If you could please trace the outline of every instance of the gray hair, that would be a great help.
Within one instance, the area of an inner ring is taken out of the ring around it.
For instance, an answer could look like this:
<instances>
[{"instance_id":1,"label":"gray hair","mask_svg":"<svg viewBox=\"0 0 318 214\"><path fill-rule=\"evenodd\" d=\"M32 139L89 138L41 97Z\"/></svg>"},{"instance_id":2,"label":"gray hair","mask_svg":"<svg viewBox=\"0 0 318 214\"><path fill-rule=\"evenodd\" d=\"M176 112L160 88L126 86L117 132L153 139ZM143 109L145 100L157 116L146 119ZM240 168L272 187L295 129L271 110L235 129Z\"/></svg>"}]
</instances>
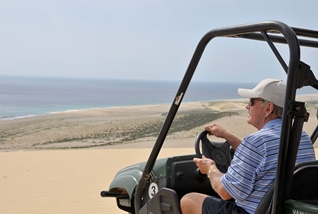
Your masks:
<instances>
[{"instance_id":1,"label":"gray hair","mask_svg":"<svg viewBox=\"0 0 318 214\"><path fill-rule=\"evenodd\" d=\"M272 114L273 114L277 117L275 118L282 118L283 110L283 108L278 106L273 103L271 103L275 106L274 107ZM266 100L262 100L263 103L266 104L264 103L268 103L270 102Z\"/></svg>"},{"instance_id":2,"label":"gray hair","mask_svg":"<svg viewBox=\"0 0 318 214\"><path fill-rule=\"evenodd\" d=\"M276 115L277 118L281 118L283 113L283 108L275 105L274 103L274 108L272 113Z\"/></svg>"}]
</instances>

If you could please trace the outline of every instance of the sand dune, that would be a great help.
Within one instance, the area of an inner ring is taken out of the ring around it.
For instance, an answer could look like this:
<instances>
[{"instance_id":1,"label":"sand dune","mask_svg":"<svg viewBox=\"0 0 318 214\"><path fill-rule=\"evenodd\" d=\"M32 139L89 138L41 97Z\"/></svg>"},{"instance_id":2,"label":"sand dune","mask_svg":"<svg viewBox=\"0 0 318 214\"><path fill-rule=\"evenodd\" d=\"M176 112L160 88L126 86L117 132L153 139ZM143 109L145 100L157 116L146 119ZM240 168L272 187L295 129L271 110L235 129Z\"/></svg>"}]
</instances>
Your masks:
<instances>
[{"instance_id":1,"label":"sand dune","mask_svg":"<svg viewBox=\"0 0 318 214\"><path fill-rule=\"evenodd\" d=\"M100 197L100 190L108 190L108 187L115 174L122 168L129 165L147 160L150 153L150 148L130 149L90 149L78 150L22 151L4 153L0 153L0 166L1 170L0 183L1 195L0 193L1 209L1 213L12 214L22 213L29 214L67 214L72 213L85 214L90 213L99 214L106 213L119 214L124 212L118 209L114 198L104 198ZM194 152L193 148L166 148L161 151L160 157L164 157L182 154L191 154Z\"/></svg>"}]
</instances>

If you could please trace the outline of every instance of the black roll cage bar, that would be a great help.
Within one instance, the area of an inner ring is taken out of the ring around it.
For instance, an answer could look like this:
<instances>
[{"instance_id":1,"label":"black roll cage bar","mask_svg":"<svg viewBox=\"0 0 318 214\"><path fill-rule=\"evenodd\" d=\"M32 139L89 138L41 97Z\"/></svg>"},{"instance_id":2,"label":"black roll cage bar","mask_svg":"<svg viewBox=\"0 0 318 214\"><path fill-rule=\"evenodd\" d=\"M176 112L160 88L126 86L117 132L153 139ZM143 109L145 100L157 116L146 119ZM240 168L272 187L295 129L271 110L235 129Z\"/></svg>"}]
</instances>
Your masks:
<instances>
[{"instance_id":1,"label":"black roll cage bar","mask_svg":"<svg viewBox=\"0 0 318 214\"><path fill-rule=\"evenodd\" d=\"M304 122L309 118L304 103L295 101L296 94L296 90L305 86L310 86L318 90L318 81L308 65L300 61L300 46L318 48L318 31L306 29L290 27L284 23L276 21L265 21L256 23L240 25L215 29L208 32L202 37L197 46L174 100L149 157L135 192L135 210L137 214L140 209L141 202L136 199L142 195L151 172L172 123L203 53L208 43L213 39L217 37L223 37L240 38L263 41L266 41L287 74L286 88L282 128L275 186L271 213L283 213L284 207L284 203L288 198L292 183L292 179L301 132ZM289 51L289 61L287 65L273 43L280 43L287 44ZM317 139L317 127L312 137L313 142ZM297 37L304 37L307 39L301 38Z\"/></svg>"}]
</instances>

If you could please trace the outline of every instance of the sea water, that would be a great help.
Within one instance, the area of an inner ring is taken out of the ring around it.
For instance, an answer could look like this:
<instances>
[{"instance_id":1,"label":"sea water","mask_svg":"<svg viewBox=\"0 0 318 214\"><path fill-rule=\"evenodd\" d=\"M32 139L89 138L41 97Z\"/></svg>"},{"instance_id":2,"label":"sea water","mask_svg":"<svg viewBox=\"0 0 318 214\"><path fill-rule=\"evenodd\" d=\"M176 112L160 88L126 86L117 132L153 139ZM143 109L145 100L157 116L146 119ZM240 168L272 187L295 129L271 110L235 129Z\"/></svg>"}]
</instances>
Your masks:
<instances>
[{"instance_id":1,"label":"sea water","mask_svg":"<svg viewBox=\"0 0 318 214\"><path fill-rule=\"evenodd\" d=\"M0 76L0 120L19 118L64 111L121 106L150 105L148 104L169 104L173 102L181 82L181 81L128 80L95 79L83 78L66 78L44 77L24 77ZM252 88L258 83L233 83L211 82L195 82L191 82L183 99L183 102L209 101L218 100L235 99L240 98L237 93L237 88L243 87Z\"/></svg>"}]
</instances>

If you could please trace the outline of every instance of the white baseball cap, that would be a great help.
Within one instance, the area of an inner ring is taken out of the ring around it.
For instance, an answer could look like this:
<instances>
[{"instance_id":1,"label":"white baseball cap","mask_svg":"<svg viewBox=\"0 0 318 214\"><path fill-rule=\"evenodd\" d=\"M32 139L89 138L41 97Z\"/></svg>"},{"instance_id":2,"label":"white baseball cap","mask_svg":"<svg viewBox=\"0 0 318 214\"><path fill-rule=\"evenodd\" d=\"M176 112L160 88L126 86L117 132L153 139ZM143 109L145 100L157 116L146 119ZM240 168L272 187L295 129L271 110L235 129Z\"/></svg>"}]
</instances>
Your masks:
<instances>
[{"instance_id":1,"label":"white baseball cap","mask_svg":"<svg viewBox=\"0 0 318 214\"><path fill-rule=\"evenodd\" d=\"M248 98L261 98L270 102L278 106L283 108L284 106L285 95L286 87L282 80L281 80L270 78L261 81L257 86L252 89L247 89L239 88L238 90L238 94L243 97Z\"/></svg>"}]
</instances>

